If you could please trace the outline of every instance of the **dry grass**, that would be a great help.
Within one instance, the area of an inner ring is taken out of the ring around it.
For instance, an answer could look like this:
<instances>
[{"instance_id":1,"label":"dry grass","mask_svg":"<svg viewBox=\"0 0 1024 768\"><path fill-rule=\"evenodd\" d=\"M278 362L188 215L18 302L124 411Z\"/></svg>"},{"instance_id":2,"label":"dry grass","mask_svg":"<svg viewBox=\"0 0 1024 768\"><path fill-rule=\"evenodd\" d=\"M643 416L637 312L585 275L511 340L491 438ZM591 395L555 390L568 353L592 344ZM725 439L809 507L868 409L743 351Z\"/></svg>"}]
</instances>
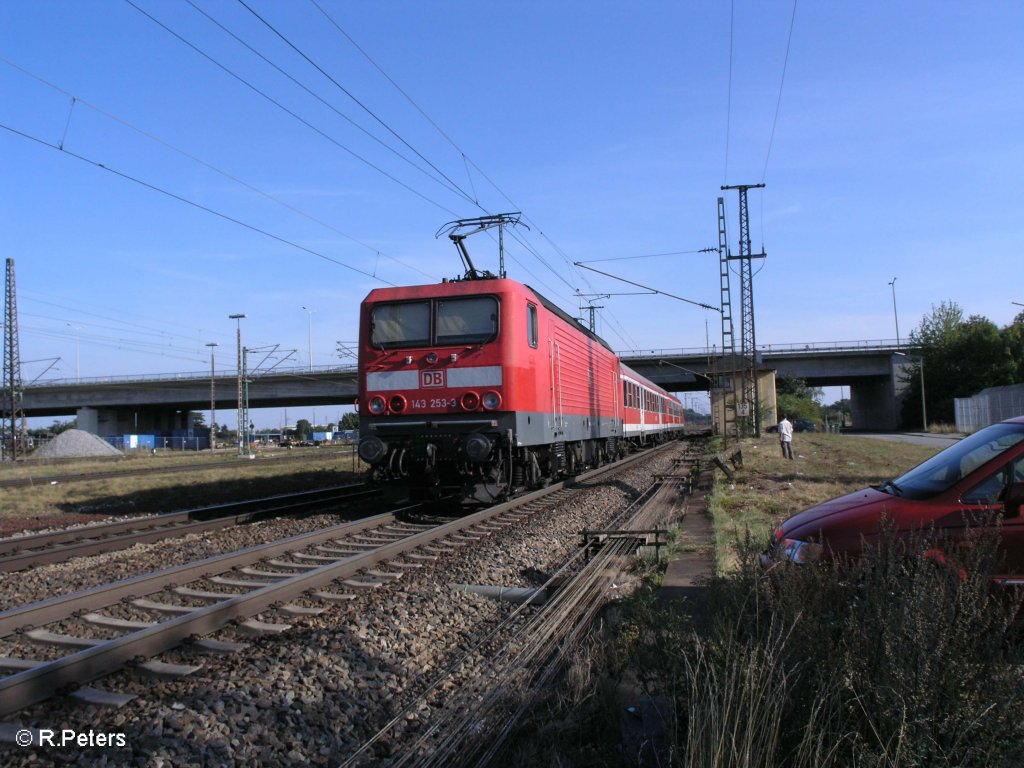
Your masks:
<instances>
[{"instance_id":1,"label":"dry grass","mask_svg":"<svg viewBox=\"0 0 1024 768\"><path fill-rule=\"evenodd\" d=\"M580 654L580 667L592 667L584 676L576 668L563 680L564 688L539 707L519 749L530 765L686 768L742 766L769 768L925 768L1011 768L1024 764L1024 690L1018 629L1012 620L1020 603L990 589L996 542L980 538L963 563L967 576L939 568L920 554L931 541L898 542L888 536L861 561L763 570L756 563L764 533L780 519L813 504L897 475L935 452L930 448L841 435L797 435L797 461L782 460L774 436L744 443L744 465L732 487L722 482L716 492L716 518L732 565L711 581L703 612L682 611L659 600L656 588L649 587L607 613L613 638L599 653ZM629 693L625 699L607 696L609 684ZM592 697L580 696L577 680L585 680Z\"/></svg>"},{"instance_id":2,"label":"dry grass","mask_svg":"<svg viewBox=\"0 0 1024 768\"><path fill-rule=\"evenodd\" d=\"M21 529L66 523L75 523L122 514L146 514L193 508L244 498L252 498L348 482L353 479L353 457L348 450L320 449L300 452L263 452L250 462L238 463L236 454L223 453L214 455L198 453L136 457L103 461L90 459L41 464L27 462L14 465L0 465L0 479L31 479L31 485L0 489L0 535ZM53 480L60 475L141 469L153 470L141 475L63 482ZM183 466L196 467L183 471L167 471ZM357 461L356 472L364 469Z\"/></svg>"},{"instance_id":3,"label":"dry grass","mask_svg":"<svg viewBox=\"0 0 1024 768\"><path fill-rule=\"evenodd\" d=\"M754 539L764 540L768 534L782 519L821 502L894 477L937 452L936 448L840 434L802 433L794 437L794 461L782 458L776 435L742 441L744 464L733 483L718 482L711 508L714 519L719 572L734 564L735 543L749 534Z\"/></svg>"}]
</instances>

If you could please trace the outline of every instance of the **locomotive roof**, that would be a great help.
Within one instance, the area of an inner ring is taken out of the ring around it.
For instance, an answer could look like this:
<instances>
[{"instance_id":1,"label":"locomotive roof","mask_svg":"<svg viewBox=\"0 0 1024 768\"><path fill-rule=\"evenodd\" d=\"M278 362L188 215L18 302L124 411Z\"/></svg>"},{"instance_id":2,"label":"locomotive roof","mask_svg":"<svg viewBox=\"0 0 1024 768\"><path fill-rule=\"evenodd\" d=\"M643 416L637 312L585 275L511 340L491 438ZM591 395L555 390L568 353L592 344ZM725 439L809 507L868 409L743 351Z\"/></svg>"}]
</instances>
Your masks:
<instances>
[{"instance_id":1,"label":"locomotive roof","mask_svg":"<svg viewBox=\"0 0 1024 768\"><path fill-rule=\"evenodd\" d=\"M483 287L486 284L499 283L526 289L532 293L541 305L583 334L595 341L614 354L610 345L604 340L540 293L528 285L505 278L483 278L475 280L461 280L447 281L437 284L373 289L364 301L390 301L423 298L435 298L441 294L436 290L445 287L461 286L455 293L463 296L475 293L495 292L494 287L490 291ZM469 287L481 285L481 291L473 291Z\"/></svg>"},{"instance_id":2,"label":"locomotive roof","mask_svg":"<svg viewBox=\"0 0 1024 768\"><path fill-rule=\"evenodd\" d=\"M534 293L537 298L542 304L547 309L575 327L581 332L590 338L596 341L610 351L614 353L610 345L602 338L597 335L584 325L576 318L572 317L567 313L530 286L524 284L524 286Z\"/></svg>"}]
</instances>

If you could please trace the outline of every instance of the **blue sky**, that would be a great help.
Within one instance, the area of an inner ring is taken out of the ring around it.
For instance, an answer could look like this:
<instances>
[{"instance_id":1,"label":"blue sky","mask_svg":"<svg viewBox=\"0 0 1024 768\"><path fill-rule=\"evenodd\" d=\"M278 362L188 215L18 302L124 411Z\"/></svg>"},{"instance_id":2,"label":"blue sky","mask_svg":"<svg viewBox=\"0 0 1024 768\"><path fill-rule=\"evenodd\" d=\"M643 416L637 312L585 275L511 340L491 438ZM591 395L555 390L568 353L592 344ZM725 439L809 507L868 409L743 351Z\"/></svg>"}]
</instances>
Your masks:
<instances>
[{"instance_id":1,"label":"blue sky","mask_svg":"<svg viewBox=\"0 0 1024 768\"><path fill-rule=\"evenodd\" d=\"M577 262L713 306L719 304L718 256L694 252L717 245L716 198L726 194L730 244L738 251L736 192L721 193L721 184L767 184L749 194L752 247L768 252L753 280L759 345L896 338L892 277L902 338L944 299L1004 326L1024 302L1020 247L1024 233L1017 188L1024 163L1024 6L1015 2L923 2L801 3L781 2L521 2L516 4L246 0L141 0L1 1L0 6L0 243L16 264L23 378L32 381L55 357L62 359L43 378L76 376L85 377L208 369L208 342L219 342L218 368L233 369L234 323L226 315L242 312L245 345L295 351L285 365L308 366L309 327L315 366L341 363L335 344L356 339L359 301L375 286L435 282L462 272L457 252L436 230L453 219L519 209L530 226L507 240L508 273L577 313L581 294L616 294L637 289L571 265ZM599 298L598 330L617 350L689 347L720 343L719 315L660 295ZM497 271L495 240L479 234L467 242L477 265ZM306 91L228 34L225 28L304 86Z\"/></svg>"}]
</instances>

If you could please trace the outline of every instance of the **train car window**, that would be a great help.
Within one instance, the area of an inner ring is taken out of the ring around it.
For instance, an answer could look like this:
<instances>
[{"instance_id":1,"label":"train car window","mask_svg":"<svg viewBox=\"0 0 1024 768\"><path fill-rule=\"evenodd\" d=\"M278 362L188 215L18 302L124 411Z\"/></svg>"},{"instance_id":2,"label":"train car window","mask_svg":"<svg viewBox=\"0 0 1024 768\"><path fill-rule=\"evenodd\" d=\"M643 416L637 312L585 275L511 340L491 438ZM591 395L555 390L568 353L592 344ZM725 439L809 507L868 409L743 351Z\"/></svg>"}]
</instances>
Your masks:
<instances>
[{"instance_id":1,"label":"train car window","mask_svg":"<svg viewBox=\"0 0 1024 768\"><path fill-rule=\"evenodd\" d=\"M371 309L371 344L376 347L383 348L424 345L429 344L430 334L430 306L428 302L405 302L401 303L379 304Z\"/></svg>"},{"instance_id":2,"label":"train car window","mask_svg":"<svg viewBox=\"0 0 1024 768\"><path fill-rule=\"evenodd\" d=\"M436 345L453 344L473 344L486 342L495 338L498 330L498 301L493 297L474 297L438 301L436 311Z\"/></svg>"},{"instance_id":3,"label":"train car window","mask_svg":"<svg viewBox=\"0 0 1024 768\"><path fill-rule=\"evenodd\" d=\"M537 348L539 336L538 317L537 306L533 304L528 304L528 342L530 347Z\"/></svg>"}]
</instances>

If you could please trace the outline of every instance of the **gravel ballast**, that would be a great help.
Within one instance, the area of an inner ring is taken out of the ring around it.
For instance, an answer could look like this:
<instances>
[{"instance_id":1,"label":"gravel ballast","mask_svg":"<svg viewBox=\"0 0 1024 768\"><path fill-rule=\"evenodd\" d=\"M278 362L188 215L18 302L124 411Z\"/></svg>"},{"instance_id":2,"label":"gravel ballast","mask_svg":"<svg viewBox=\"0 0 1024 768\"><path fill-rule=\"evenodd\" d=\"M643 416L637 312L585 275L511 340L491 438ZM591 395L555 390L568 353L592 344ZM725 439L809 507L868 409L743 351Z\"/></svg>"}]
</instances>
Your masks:
<instances>
[{"instance_id":1,"label":"gravel ballast","mask_svg":"<svg viewBox=\"0 0 1024 768\"><path fill-rule=\"evenodd\" d=\"M579 530L600 526L668 468L674 453L669 450L608 480L580 487L556 508L535 513L525 524L496 533L382 587L361 592L355 600L332 606L321 616L290 620L294 628L280 635L249 638L250 647L241 653L207 659L205 668L185 679L155 682L135 671L125 671L96 682L94 687L138 694L138 698L120 710L85 708L58 698L23 712L15 719L27 727L122 733L127 741L125 748L22 749L0 745L0 761L16 765L48 764L52 760L75 765L339 765L409 703L443 670L510 611L509 606L453 590L456 583L489 584L516 587L539 586L579 545ZM394 732L375 746L360 765L387 765L405 740L423 728L430 712L426 704L403 717ZM163 655L166 661L196 660L195 652L185 648ZM282 621L280 615L268 610L262 621ZM218 632L218 639L236 639L235 631Z\"/></svg>"}]
</instances>

